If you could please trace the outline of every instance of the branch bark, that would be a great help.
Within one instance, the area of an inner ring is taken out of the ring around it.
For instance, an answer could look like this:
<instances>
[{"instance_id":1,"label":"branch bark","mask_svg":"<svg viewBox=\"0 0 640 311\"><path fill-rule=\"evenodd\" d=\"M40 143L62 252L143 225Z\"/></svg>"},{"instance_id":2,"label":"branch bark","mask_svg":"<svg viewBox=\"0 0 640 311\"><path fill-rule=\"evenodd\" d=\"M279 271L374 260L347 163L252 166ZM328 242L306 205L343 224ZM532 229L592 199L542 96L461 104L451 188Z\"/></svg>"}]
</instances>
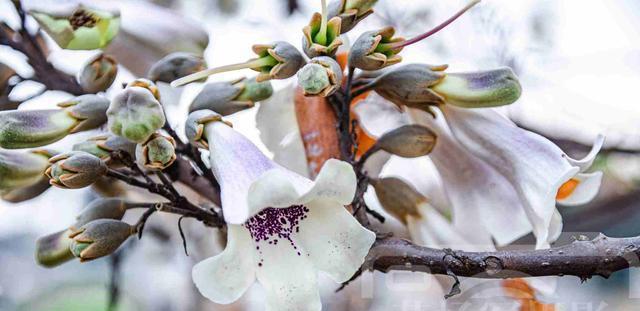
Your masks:
<instances>
[{"instance_id":1,"label":"branch bark","mask_svg":"<svg viewBox=\"0 0 640 311\"><path fill-rule=\"evenodd\" d=\"M570 275L578 277L584 281L594 276L609 277L612 273L632 267L640 267L640 237L624 238L611 238L601 234L591 241L577 240L570 244L549 249L539 250L509 250L490 252L471 252L435 249L418 246L406 240L394 238L385 238L376 242L367 256L362 269L377 270L385 273L391 270L405 270L447 275L452 273L456 276L491 279Z\"/></svg>"}]
</instances>

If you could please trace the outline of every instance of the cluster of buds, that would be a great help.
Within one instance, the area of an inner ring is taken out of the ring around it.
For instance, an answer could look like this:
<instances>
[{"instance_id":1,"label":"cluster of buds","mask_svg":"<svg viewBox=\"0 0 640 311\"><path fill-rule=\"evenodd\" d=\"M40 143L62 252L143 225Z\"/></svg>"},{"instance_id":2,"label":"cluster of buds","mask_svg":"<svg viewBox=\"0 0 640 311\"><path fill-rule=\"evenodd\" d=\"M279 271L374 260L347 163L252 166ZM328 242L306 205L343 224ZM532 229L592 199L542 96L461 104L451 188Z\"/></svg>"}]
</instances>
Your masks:
<instances>
[{"instance_id":1,"label":"cluster of buds","mask_svg":"<svg viewBox=\"0 0 640 311\"><path fill-rule=\"evenodd\" d=\"M121 199L96 199L87 205L76 219L76 222L67 229L39 238L36 244L36 259L41 266L50 267L54 267L78 257L82 262L111 254L115 249L111 247L98 246L87 252L82 251L88 247L83 248L77 243L82 243L89 244L86 242L76 242L71 236L87 228L92 227L91 231L95 237L96 227L101 227L105 225L94 224L94 221L103 220L113 220L119 223L125 213L132 205ZM124 225L111 226L117 230L113 232L116 237L93 239L92 243L98 245L108 241L110 246L112 246L117 239L121 240L120 244L125 241L120 238L123 236L121 228L124 228ZM107 236L112 233L106 230L103 235ZM76 251L71 251L73 247Z\"/></svg>"},{"instance_id":2,"label":"cluster of buds","mask_svg":"<svg viewBox=\"0 0 640 311\"><path fill-rule=\"evenodd\" d=\"M109 128L112 133L125 138L133 142L142 143L148 140L150 136L165 124L165 113L159 101L159 91L153 82L145 79L139 79L130 83L118 94L113 98L107 112Z\"/></svg>"},{"instance_id":3,"label":"cluster of buds","mask_svg":"<svg viewBox=\"0 0 640 311\"><path fill-rule=\"evenodd\" d=\"M97 128L107 121L106 112L110 102L102 96L89 94L80 96L57 105L63 109L35 110L13 110L0 112L0 147L8 149L13 149L39 147L50 144L59 140L70 134Z\"/></svg>"}]
</instances>

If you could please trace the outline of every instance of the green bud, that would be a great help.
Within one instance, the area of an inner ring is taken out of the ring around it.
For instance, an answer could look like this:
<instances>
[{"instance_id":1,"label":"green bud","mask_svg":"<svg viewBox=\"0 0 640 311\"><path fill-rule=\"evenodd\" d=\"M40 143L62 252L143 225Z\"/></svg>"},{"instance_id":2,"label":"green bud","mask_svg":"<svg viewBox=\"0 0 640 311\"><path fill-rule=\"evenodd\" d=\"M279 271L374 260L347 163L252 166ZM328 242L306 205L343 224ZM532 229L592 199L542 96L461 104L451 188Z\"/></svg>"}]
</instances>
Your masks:
<instances>
[{"instance_id":1,"label":"green bud","mask_svg":"<svg viewBox=\"0 0 640 311\"><path fill-rule=\"evenodd\" d=\"M416 190L401 179L392 177L388 178L382 178L377 180L373 180L372 183L378 199L383 209L405 224L407 216L420 217L418 210L418 206L427 202L427 198L425 197Z\"/></svg>"},{"instance_id":2,"label":"green bud","mask_svg":"<svg viewBox=\"0 0 640 311\"><path fill-rule=\"evenodd\" d=\"M298 82L303 90L305 96L311 96L318 95L324 97L330 96L340 88L342 80L342 69L336 61L329 57L324 56L314 58L298 72Z\"/></svg>"},{"instance_id":3,"label":"green bud","mask_svg":"<svg viewBox=\"0 0 640 311\"><path fill-rule=\"evenodd\" d=\"M70 230L64 230L39 238L36 242L36 261L41 265L48 268L52 268L71 260L74 258L73 254L70 249L70 247L72 240L68 237L71 232Z\"/></svg>"},{"instance_id":4,"label":"green bud","mask_svg":"<svg viewBox=\"0 0 640 311\"><path fill-rule=\"evenodd\" d=\"M86 152L78 151L72 151L55 156L49 159L50 166L45 173L50 179L51 185L66 189L77 189L86 187L91 185L99 178L105 175L107 171L107 165L99 158Z\"/></svg>"},{"instance_id":5,"label":"green bud","mask_svg":"<svg viewBox=\"0 0 640 311\"><path fill-rule=\"evenodd\" d=\"M261 82L257 82L255 78L248 79L242 78L228 82L219 82L206 84L201 92L195 98L188 110L193 111L205 109L210 109L224 116L232 114L255 106L255 102L264 100L270 97L273 91L270 81Z\"/></svg>"},{"instance_id":6,"label":"green bud","mask_svg":"<svg viewBox=\"0 0 640 311\"><path fill-rule=\"evenodd\" d=\"M521 96L522 89L517 77L510 68L501 68L499 69L478 72L464 73L455 73L447 74L445 78L439 83L433 86L432 89L444 98L447 104L465 108L471 108L494 107L512 104Z\"/></svg>"},{"instance_id":7,"label":"green bud","mask_svg":"<svg viewBox=\"0 0 640 311\"><path fill-rule=\"evenodd\" d=\"M111 57L100 53L89 60L78 75L77 81L86 93L98 93L107 90L115 80L118 70L117 62Z\"/></svg>"},{"instance_id":8,"label":"green bud","mask_svg":"<svg viewBox=\"0 0 640 311\"><path fill-rule=\"evenodd\" d=\"M256 81L260 82L272 79L286 79L295 75L300 68L305 65L305 60L298 50L292 45L283 41L277 41L272 44L264 45L253 45L253 51L261 58L269 56L273 59L274 64L265 65L257 68L251 68L261 73L256 77Z\"/></svg>"},{"instance_id":9,"label":"green bud","mask_svg":"<svg viewBox=\"0 0 640 311\"><path fill-rule=\"evenodd\" d=\"M72 129L70 133L74 133L98 128L107 122L107 117L106 112L110 104L109 100L102 96L91 94L79 96L67 101L58 104L58 106L62 108L78 121L77 125Z\"/></svg>"},{"instance_id":10,"label":"green bud","mask_svg":"<svg viewBox=\"0 0 640 311\"><path fill-rule=\"evenodd\" d=\"M0 193L4 194L10 191L35 184L44 176L44 173L48 166L48 161L51 156L49 152L42 150L24 152L4 150L0 150Z\"/></svg>"},{"instance_id":11,"label":"green bud","mask_svg":"<svg viewBox=\"0 0 640 311\"><path fill-rule=\"evenodd\" d=\"M334 17L328 20L324 34L320 33L323 31L322 26L323 19L322 15L315 12L309 24L303 28L303 43L302 41L303 50L308 57L312 58L320 56L334 56L339 48L343 43L342 39L340 38L341 30L341 19L338 17Z\"/></svg>"},{"instance_id":12,"label":"green bud","mask_svg":"<svg viewBox=\"0 0 640 311\"><path fill-rule=\"evenodd\" d=\"M91 138L86 141L74 144L72 150L75 151L83 151L91 154L105 161L110 167L123 165L122 164L111 158L112 153L119 150L128 153L131 157L135 156L135 152L136 144L122 137L109 134Z\"/></svg>"},{"instance_id":13,"label":"green bud","mask_svg":"<svg viewBox=\"0 0 640 311\"><path fill-rule=\"evenodd\" d=\"M149 90L138 86L129 86L113 98L107 112L109 128L113 134L123 137L133 142L140 143L146 141L153 133L164 125L165 121L165 117L163 109L159 102Z\"/></svg>"},{"instance_id":14,"label":"green bud","mask_svg":"<svg viewBox=\"0 0 640 311\"><path fill-rule=\"evenodd\" d=\"M106 111L110 101L98 95L83 95L57 105L65 109L55 110L17 110L0 112L0 147L8 149L30 148L48 145L61 139L69 134L97 128L106 122Z\"/></svg>"},{"instance_id":15,"label":"green bud","mask_svg":"<svg viewBox=\"0 0 640 311\"><path fill-rule=\"evenodd\" d=\"M177 52L166 56L154 64L149 71L148 76L151 81L157 82L159 81L169 83L180 78L203 70L206 68L205 63L203 58L189 53Z\"/></svg>"},{"instance_id":16,"label":"green bud","mask_svg":"<svg viewBox=\"0 0 640 311\"><path fill-rule=\"evenodd\" d=\"M348 62L350 66L363 70L367 70L372 71L381 69L398 63L402 61L402 57L397 54L403 49L393 49L379 48L385 45L403 41L403 38L393 38L395 31L393 27L386 27L378 31L368 31L359 36L350 49Z\"/></svg>"},{"instance_id":17,"label":"green bud","mask_svg":"<svg viewBox=\"0 0 640 311\"><path fill-rule=\"evenodd\" d=\"M38 181L32 184L22 187L12 189L2 193L1 196L2 200L9 202L16 203L27 201L32 199L38 196L43 193L50 188L49 178L43 173L40 177Z\"/></svg>"},{"instance_id":18,"label":"green bud","mask_svg":"<svg viewBox=\"0 0 640 311\"><path fill-rule=\"evenodd\" d=\"M100 219L108 219L121 220L123 217L127 209L126 203L124 200L116 198L100 198L95 200L94 200L87 205L78 216L75 224L70 227L71 230L75 231L79 230L79 228L92 221Z\"/></svg>"},{"instance_id":19,"label":"green bud","mask_svg":"<svg viewBox=\"0 0 640 311\"><path fill-rule=\"evenodd\" d=\"M436 144L437 136L433 131L426 127L419 125L405 125L382 135L375 144L375 147L390 153L401 157L410 158L420 157L428 154L432 151Z\"/></svg>"},{"instance_id":20,"label":"green bud","mask_svg":"<svg viewBox=\"0 0 640 311\"><path fill-rule=\"evenodd\" d=\"M210 110L196 110L198 111L191 112L188 117L185 124L185 132L187 137L190 142L194 144L200 148L208 149L208 143L204 134L205 125L209 122L222 122L230 126L232 126L230 123L223 120L221 115Z\"/></svg>"},{"instance_id":21,"label":"green bud","mask_svg":"<svg viewBox=\"0 0 640 311\"><path fill-rule=\"evenodd\" d=\"M139 165L150 170L162 170L170 166L177 158L175 150L176 144L173 138L156 133L155 133L144 143L138 144L136 150L136 160Z\"/></svg>"},{"instance_id":22,"label":"green bud","mask_svg":"<svg viewBox=\"0 0 640 311\"><path fill-rule=\"evenodd\" d=\"M100 219L89 222L76 230L73 230L69 236L72 240L70 247L71 251L75 257L79 258L81 262L85 262L109 255L116 251L129 237L135 233L135 228L128 224L119 220L107 219Z\"/></svg>"},{"instance_id":23,"label":"green bud","mask_svg":"<svg viewBox=\"0 0 640 311\"><path fill-rule=\"evenodd\" d=\"M55 12L45 12L31 11L30 13L36 20L45 32L63 49L80 50L90 50L102 48L109 44L119 31L120 19L120 13L116 11L110 11L98 10L79 5L78 6L64 8Z\"/></svg>"},{"instance_id":24,"label":"green bud","mask_svg":"<svg viewBox=\"0 0 640 311\"><path fill-rule=\"evenodd\" d=\"M446 65L438 66L434 66L422 64L407 64L384 73L375 79L372 83L373 90L384 98L394 103L399 106L407 106L420 109L428 110L429 106L444 104L444 98L431 90L431 87L437 84L444 79L445 75L444 71L447 67Z\"/></svg>"},{"instance_id":25,"label":"green bud","mask_svg":"<svg viewBox=\"0 0 640 311\"><path fill-rule=\"evenodd\" d=\"M373 13L373 7L377 2L377 0L333 0L328 7L328 15L330 18L337 17L341 18L341 33L346 33L352 29L361 21L368 16Z\"/></svg>"}]
</instances>

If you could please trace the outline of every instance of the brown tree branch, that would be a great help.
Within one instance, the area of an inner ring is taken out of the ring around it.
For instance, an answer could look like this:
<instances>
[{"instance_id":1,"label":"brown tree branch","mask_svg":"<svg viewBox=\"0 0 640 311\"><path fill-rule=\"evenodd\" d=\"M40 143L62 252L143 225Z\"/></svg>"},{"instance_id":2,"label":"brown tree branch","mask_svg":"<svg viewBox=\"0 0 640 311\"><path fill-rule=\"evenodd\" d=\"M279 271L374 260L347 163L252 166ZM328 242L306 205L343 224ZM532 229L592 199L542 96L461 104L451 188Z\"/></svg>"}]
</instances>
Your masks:
<instances>
[{"instance_id":1,"label":"brown tree branch","mask_svg":"<svg viewBox=\"0 0 640 311\"><path fill-rule=\"evenodd\" d=\"M364 269L375 270L386 272L393 270L405 270L426 272L432 274L454 275L464 277L495 279L550 276L562 276L569 275L578 277L584 280L597 276L608 278L612 273L632 267L640 267L640 237L624 238L611 238L601 234L591 241L577 240L570 244L543 250L509 250L490 252L475 252L455 251L447 249L441 250L418 246L406 240L394 238L387 238L377 241L370 251L363 265Z\"/></svg>"}]
</instances>

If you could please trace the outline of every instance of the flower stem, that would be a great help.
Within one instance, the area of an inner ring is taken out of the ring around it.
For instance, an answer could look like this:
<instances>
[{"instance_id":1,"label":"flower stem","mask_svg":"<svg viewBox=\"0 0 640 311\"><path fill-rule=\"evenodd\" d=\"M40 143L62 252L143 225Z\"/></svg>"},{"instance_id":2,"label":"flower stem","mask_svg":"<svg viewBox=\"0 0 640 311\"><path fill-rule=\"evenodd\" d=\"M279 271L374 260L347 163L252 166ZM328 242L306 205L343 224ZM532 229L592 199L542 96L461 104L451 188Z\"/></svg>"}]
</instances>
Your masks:
<instances>
[{"instance_id":1,"label":"flower stem","mask_svg":"<svg viewBox=\"0 0 640 311\"><path fill-rule=\"evenodd\" d=\"M173 81L171 84L172 87L176 87L184 85L207 77L215 74L232 71L243 69L264 67L271 66L275 66L278 62L276 59L269 55L260 58L256 58L243 63L238 63L204 70L181 78Z\"/></svg>"},{"instance_id":2,"label":"flower stem","mask_svg":"<svg viewBox=\"0 0 640 311\"><path fill-rule=\"evenodd\" d=\"M322 11L321 13L322 17L320 29L319 31L314 38L315 43L317 43L323 46L327 44L327 23L328 25L327 16L327 7L326 0L321 0L322 4Z\"/></svg>"},{"instance_id":3,"label":"flower stem","mask_svg":"<svg viewBox=\"0 0 640 311\"><path fill-rule=\"evenodd\" d=\"M465 13L482 0L472 0L463 8L451 17L439 25L432 29L426 32L416 36L410 39L393 43L379 44L375 51L384 52L392 50L398 50L427 38L435 34L446 27Z\"/></svg>"}]
</instances>

